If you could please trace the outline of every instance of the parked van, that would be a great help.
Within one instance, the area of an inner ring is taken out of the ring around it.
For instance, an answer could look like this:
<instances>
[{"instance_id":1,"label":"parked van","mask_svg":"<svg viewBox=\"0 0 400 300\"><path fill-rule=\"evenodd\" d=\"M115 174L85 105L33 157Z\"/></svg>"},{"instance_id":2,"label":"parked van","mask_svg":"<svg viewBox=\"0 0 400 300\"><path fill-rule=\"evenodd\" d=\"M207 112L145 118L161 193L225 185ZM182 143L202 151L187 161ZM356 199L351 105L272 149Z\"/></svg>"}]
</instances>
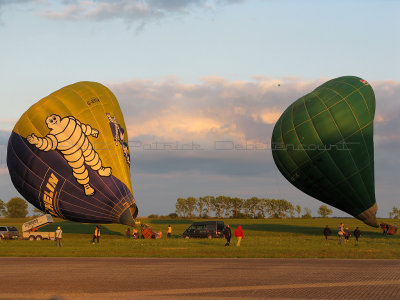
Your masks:
<instances>
[{"instance_id":1,"label":"parked van","mask_svg":"<svg viewBox=\"0 0 400 300\"><path fill-rule=\"evenodd\" d=\"M195 222L187 229L185 231L182 236L182 237L187 239L192 238L220 238L224 236L223 231L225 226L223 221L204 221L202 222Z\"/></svg>"}]
</instances>

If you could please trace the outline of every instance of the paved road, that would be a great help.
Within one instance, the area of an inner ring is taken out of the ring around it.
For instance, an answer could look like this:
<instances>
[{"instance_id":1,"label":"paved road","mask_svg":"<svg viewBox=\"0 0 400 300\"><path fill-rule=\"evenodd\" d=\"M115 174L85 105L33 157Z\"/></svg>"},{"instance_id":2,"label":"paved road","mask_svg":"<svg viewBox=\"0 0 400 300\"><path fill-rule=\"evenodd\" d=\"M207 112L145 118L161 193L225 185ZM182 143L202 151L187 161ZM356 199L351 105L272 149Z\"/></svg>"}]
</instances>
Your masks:
<instances>
[{"instance_id":1,"label":"paved road","mask_svg":"<svg viewBox=\"0 0 400 300\"><path fill-rule=\"evenodd\" d=\"M101 299L230 299L235 297L257 299L400 299L400 260L344 260L322 259L172 259L162 258L158 259L116 258L0 258L0 299Z\"/></svg>"}]
</instances>

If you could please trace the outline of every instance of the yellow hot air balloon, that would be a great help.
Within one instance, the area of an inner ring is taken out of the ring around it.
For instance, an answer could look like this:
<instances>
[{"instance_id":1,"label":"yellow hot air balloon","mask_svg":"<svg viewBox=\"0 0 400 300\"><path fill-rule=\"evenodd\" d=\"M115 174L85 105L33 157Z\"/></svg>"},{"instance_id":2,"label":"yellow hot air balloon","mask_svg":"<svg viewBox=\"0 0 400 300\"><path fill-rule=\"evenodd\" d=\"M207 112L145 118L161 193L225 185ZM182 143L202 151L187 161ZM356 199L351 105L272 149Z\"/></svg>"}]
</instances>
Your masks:
<instances>
[{"instance_id":1,"label":"yellow hot air balloon","mask_svg":"<svg viewBox=\"0 0 400 300\"><path fill-rule=\"evenodd\" d=\"M52 215L78 222L109 223L121 223L133 226L137 211L131 184L130 169L131 164L127 132L122 113L117 100L109 89L97 82L78 82L61 89L40 100L25 112L15 126L9 140L7 155L7 163L12 181L16 188L32 205Z\"/></svg>"}]
</instances>

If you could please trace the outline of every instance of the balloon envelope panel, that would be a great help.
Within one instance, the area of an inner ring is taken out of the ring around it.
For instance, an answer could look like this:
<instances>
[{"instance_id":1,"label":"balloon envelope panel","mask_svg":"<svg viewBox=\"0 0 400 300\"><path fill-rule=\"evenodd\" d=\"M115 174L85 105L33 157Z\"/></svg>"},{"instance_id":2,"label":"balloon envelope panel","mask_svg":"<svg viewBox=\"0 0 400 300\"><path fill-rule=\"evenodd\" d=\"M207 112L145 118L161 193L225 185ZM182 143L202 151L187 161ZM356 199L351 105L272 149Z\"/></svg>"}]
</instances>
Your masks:
<instances>
[{"instance_id":1,"label":"balloon envelope panel","mask_svg":"<svg viewBox=\"0 0 400 300\"><path fill-rule=\"evenodd\" d=\"M342 210L358 218L371 226L377 226L376 217L377 208L375 198L374 171L373 123L375 111L375 97L372 87L363 79L352 76L345 76L328 81L310 93L300 98L288 107L277 122L274 128L271 141L273 158L278 168L287 180L304 192L313 197Z\"/></svg>"},{"instance_id":2,"label":"balloon envelope panel","mask_svg":"<svg viewBox=\"0 0 400 300\"><path fill-rule=\"evenodd\" d=\"M25 112L15 126L8 143L7 162L12 181L19 192L34 206L52 215L80 222L111 223L120 223L132 225L137 214L130 178L130 157L127 134L123 116L115 96L103 85L93 82L79 82L63 88L40 100Z\"/></svg>"}]
</instances>

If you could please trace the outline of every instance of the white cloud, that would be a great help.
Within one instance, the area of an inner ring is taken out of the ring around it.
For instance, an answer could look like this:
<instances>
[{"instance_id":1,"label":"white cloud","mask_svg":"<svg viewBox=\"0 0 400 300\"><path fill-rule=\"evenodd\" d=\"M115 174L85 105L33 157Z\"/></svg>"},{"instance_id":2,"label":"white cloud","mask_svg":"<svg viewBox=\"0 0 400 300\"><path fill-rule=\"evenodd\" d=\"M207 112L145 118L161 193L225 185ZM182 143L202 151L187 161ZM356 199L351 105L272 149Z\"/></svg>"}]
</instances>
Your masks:
<instances>
[{"instance_id":1,"label":"white cloud","mask_svg":"<svg viewBox=\"0 0 400 300\"><path fill-rule=\"evenodd\" d=\"M202 0L188 0L184 1L178 0L115 0L111 1L103 0L82 0L80 1L61 1L61 4L54 8L52 7L38 13L43 17L52 19L77 20L77 19L84 20L91 19L99 21L114 19L122 20L129 24L134 23L139 24L139 27L150 21L159 20L173 14L177 14L182 15L187 14L196 9L200 9L209 10L216 6L240 3L246 1L242 0L226 0L222 1Z\"/></svg>"},{"instance_id":2,"label":"white cloud","mask_svg":"<svg viewBox=\"0 0 400 300\"><path fill-rule=\"evenodd\" d=\"M173 79L162 81L140 80L108 84L119 100L124 111L129 112L125 114L126 121L130 137L149 136L156 138L183 141L192 140L212 142L223 137L238 140L254 140L269 141L273 126L285 108L298 98L308 93L327 79L321 79L307 81L297 78L272 79L259 77L249 81L232 81L219 77L205 77L199 84L185 84ZM372 82L377 99L375 130L376 147L386 139L398 140L398 129L400 125L400 105L396 95L400 94L400 83L393 81Z\"/></svg>"}]
</instances>

